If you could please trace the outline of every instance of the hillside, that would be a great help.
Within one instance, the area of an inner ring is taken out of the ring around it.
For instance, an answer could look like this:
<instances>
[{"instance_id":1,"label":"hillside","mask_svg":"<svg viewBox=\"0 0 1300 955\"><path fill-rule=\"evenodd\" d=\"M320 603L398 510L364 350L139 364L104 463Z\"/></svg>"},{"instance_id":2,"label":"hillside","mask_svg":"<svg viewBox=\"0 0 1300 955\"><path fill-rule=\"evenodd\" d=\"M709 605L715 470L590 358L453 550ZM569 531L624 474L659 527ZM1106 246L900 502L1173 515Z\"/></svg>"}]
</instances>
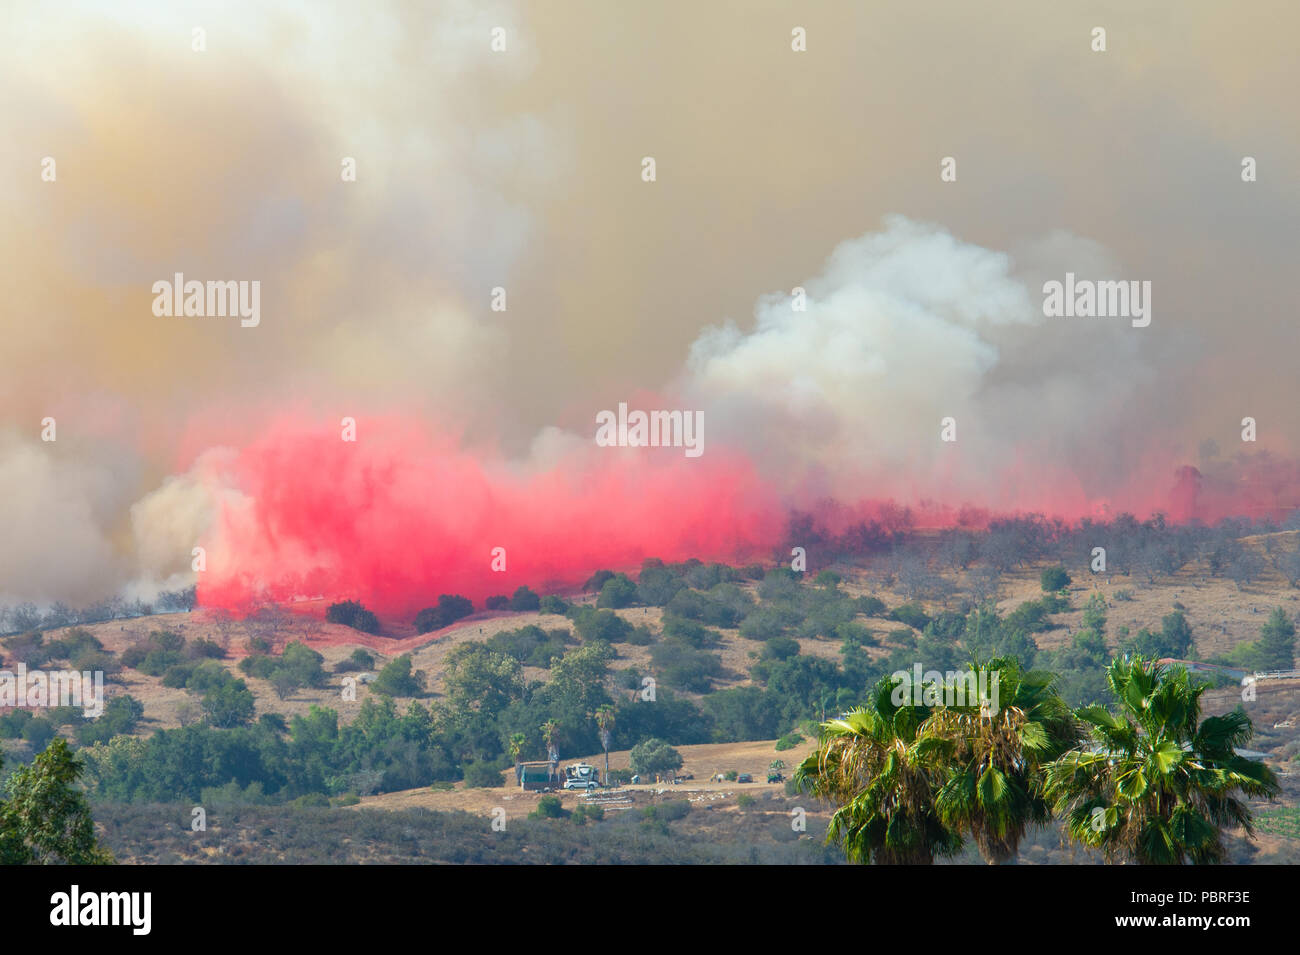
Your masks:
<instances>
[{"instance_id":1,"label":"hillside","mask_svg":"<svg viewBox=\"0 0 1300 955\"><path fill-rule=\"evenodd\" d=\"M109 651L119 654L157 629L173 630L189 639L206 638L226 647L229 657L223 663L236 677L250 638L266 637L279 647L298 640L320 653L329 672L359 647L376 653L382 662L410 653L415 669L426 672L433 700L441 697L444 660L454 648L531 624L546 629L572 627L564 616L531 612L482 612L433 633L416 635L408 622L384 620L385 630L403 635L396 638L366 634L321 620L324 608L318 603L288 607L271 621L256 618L240 621L206 609L84 625ZM1185 609L1200 657L1213 657L1255 638L1270 608L1281 605L1293 616L1300 608L1300 593L1276 575L1267 575L1243 589L1223 578L1208 576L1203 566L1192 565L1152 585L1132 576L1096 577L1069 587L1073 610L1051 615L1053 628L1033 636L1042 649L1059 649L1080 629L1086 598L1094 591L1106 597L1109 617L1106 645L1117 648L1119 627L1160 629L1161 619L1179 603ZM139 732L178 727L192 693L163 686L161 678L123 669L108 693L127 692L144 704L145 716ZM340 677L321 689L303 688L280 700L268 680L248 678L259 713L305 714L313 704L335 708L345 723L353 717L371 691L358 684L355 702L342 698ZM715 627L723 673L713 681L714 690L753 685L749 670L762 643L742 638L737 629ZM997 607L1002 614L1040 596L1039 565L1003 574ZM871 573L843 566L841 590L853 596L876 595L892 608L910 601ZM618 643L612 669L650 669L650 648ZM631 624L661 629L664 613L661 607L636 607L613 611ZM836 661L840 648L837 641L795 636L802 654ZM855 619L878 634L917 629L887 618L860 615ZM958 606L958 598L945 601L915 601L932 613ZM525 677L545 681L547 670L525 666ZM868 647L867 654L878 659L888 655L887 647ZM593 604L594 596L571 595L576 602ZM952 576L960 587L963 574Z\"/></svg>"}]
</instances>

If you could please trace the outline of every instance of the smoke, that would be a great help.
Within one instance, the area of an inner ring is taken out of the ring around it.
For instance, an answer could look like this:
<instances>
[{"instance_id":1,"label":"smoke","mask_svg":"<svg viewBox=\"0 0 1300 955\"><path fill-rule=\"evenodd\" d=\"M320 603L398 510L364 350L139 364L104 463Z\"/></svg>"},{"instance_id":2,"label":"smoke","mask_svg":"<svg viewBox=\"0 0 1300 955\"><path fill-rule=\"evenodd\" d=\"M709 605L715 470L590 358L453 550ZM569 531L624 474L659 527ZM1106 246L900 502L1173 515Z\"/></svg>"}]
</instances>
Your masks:
<instances>
[{"instance_id":1,"label":"smoke","mask_svg":"<svg viewBox=\"0 0 1300 955\"><path fill-rule=\"evenodd\" d=\"M95 456L69 438L62 445L25 439L11 432L0 433L0 521L5 537L0 553L0 598L46 602L58 599L89 602L102 596L105 589L125 584L126 570L118 563L111 536L115 512L130 501L122 499L123 475L97 462Z\"/></svg>"},{"instance_id":2,"label":"smoke","mask_svg":"<svg viewBox=\"0 0 1300 955\"><path fill-rule=\"evenodd\" d=\"M1276 122L1297 65L1278 16L1242 26L1212 3L1190 3L1178 22L1188 44L1156 43L1165 24L1113 10L1114 29L1147 41L1107 54L1108 73L1078 66L1076 33L1058 13L1006 3L886 16L868 58L844 23L851 4L808 11L809 54L791 55L785 9L759 5L741 32L726 9L683 3L547 8L471 0L310 9L294 3L18 2L4 24L12 52L0 65L0 208L6 368L0 383L0 526L6 529L1 599L80 602L123 591L143 597L196 580L208 604L330 590L401 610L452 589L478 596L659 557L766 554L791 510L815 507L845 523L908 508L921 524L1010 510L1076 517L1163 510L1179 521L1278 512L1298 502L1289 286L1297 196L1277 170L1296 166L1295 143ZM595 448L594 415L626 399L634 408L703 411L708 451L694 462L669 449ZM1142 330L1121 319L1044 319L1041 287L1065 274L1153 281L1154 320ZM179 271L196 280L261 280L262 324L151 314L152 283ZM959 151L959 182L938 183L936 157ZM1242 183L1237 164L1246 147L1259 156L1260 181ZM715 98L707 111L641 107L697 101L702 89ZM488 570L490 547L507 547L507 573ZM658 182L638 179L644 154L658 156ZM1259 419L1258 444L1237 438L1246 415ZM58 418L58 442L38 440L43 417ZM358 420L358 442L340 441L338 421ZM998 44L1004 68L987 71L989 44ZM208 570L192 572L193 547L205 548ZM489 306L496 287L509 292L506 312ZM57 181L41 179L43 158L57 160ZM911 100L873 81L894 75ZM507 51L490 49L493 29L504 28ZM806 290L807 311L793 309L793 286ZM356 160L356 182L340 178L344 159Z\"/></svg>"},{"instance_id":3,"label":"smoke","mask_svg":"<svg viewBox=\"0 0 1300 955\"><path fill-rule=\"evenodd\" d=\"M1159 440L1131 440L1150 420L1127 412L1141 397L1144 368L1159 360L1122 319L1066 326L1046 320L1030 284L1041 271L1083 263L1106 270L1106 256L1096 245L1059 234L1026 246L1028 279L1009 255L962 242L940 228L892 216L883 230L842 243L806 286L806 309L786 295L762 297L748 334L731 322L706 329L691 348L683 374L664 396L641 394L642 407L697 407L709 422L710 452L695 462L674 449L598 448L588 435L550 428L537 435L530 458L511 463L497 455L495 442L473 442L403 416L365 420L356 441L290 416L203 478L169 485L136 510L138 529L195 517L184 489L221 488L200 600L235 607L260 599L356 593L383 611L408 612L452 590L477 599L524 584L574 585L598 566L635 567L643 557L739 559L770 555L793 508L815 507L821 521L840 529L864 519L890 524L903 506L913 510L908 522L938 526L983 524L992 513L1037 511L1063 519L1161 511L1177 519L1214 518L1243 507L1259 514L1295 502L1295 468L1258 456L1246 470L1219 461L1203 475ZM198 524L188 519L159 552L175 551ZM942 441L940 422L955 418L956 441ZM507 554L505 573L489 567L497 546ZM1233 481L1255 473L1248 495Z\"/></svg>"},{"instance_id":4,"label":"smoke","mask_svg":"<svg viewBox=\"0 0 1300 955\"><path fill-rule=\"evenodd\" d=\"M685 458L677 448L598 448L589 433L550 427L539 431L526 457L502 456L498 440L402 411L358 416L355 438L306 408L254 416L270 422L247 440L203 450L184 473L169 476L130 507L134 593L147 593L197 579L202 604L238 608L301 596L358 596L383 613L411 613L445 591L478 599L519 586L573 586L599 566L634 567L645 557L739 560L770 556L793 510L811 508L836 531L863 520L906 526L981 525L995 513L1036 511L1066 519L1161 511L1183 521L1294 507L1300 481L1294 463L1263 454L1245 462L1210 457L1198 471L1165 440L1134 440L1152 422L1127 410L1142 401L1143 370L1161 360L1126 323L1062 325L1045 319L1032 287L1067 262L1109 267L1102 249L1062 234L1024 245L1023 260L958 240L942 228L894 216L880 230L840 244L803 288L805 308L785 294L761 297L748 333L732 322L706 328L690 349L681 374L662 394L633 393L634 407L699 409L708 421L709 449L701 459ZM7 498L40 513L54 509L65 518L55 538L83 560L59 565L64 578L94 579L99 566L115 566L107 539L113 482L26 448L3 451L5 482L23 492ZM37 563L12 578L29 587L55 568ZM202 547L205 566L197 577L189 571L193 547ZM955 419L955 441L941 439L944 418Z\"/></svg>"},{"instance_id":5,"label":"smoke","mask_svg":"<svg viewBox=\"0 0 1300 955\"><path fill-rule=\"evenodd\" d=\"M801 292L765 296L755 308L755 328L745 334L733 322L707 328L692 346L683 387L692 400L708 408L714 432L748 448L769 470L797 483L815 466L823 492L841 497L864 493L910 501L933 498L1004 509L1039 509L1076 518L1095 499L1117 495L1129 506L1142 506L1142 452L1156 449L1160 437L1126 450L1115 435L1132 430L1125 421L1148 368L1141 336L1122 319L1081 319L1073 324L1043 318L1040 277L1075 269L1091 275L1113 275L1115 267L1097 245L1061 233L1024 246L1022 267L1008 254L960 241L942 228L891 215L882 229L839 244L819 274L800 284ZM953 419L943 441L944 419Z\"/></svg>"}]
</instances>

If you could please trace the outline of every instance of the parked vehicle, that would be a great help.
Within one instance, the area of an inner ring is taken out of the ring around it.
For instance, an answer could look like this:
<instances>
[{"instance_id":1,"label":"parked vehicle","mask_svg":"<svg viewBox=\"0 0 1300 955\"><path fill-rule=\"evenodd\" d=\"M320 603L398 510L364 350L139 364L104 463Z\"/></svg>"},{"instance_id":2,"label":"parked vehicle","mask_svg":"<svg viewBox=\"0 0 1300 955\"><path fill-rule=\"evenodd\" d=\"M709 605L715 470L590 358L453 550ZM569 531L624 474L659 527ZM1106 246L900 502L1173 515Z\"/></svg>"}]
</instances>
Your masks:
<instances>
[{"instance_id":1,"label":"parked vehicle","mask_svg":"<svg viewBox=\"0 0 1300 955\"><path fill-rule=\"evenodd\" d=\"M736 783L752 783L753 781L752 775L747 773L742 773L737 776Z\"/></svg>"},{"instance_id":2,"label":"parked vehicle","mask_svg":"<svg viewBox=\"0 0 1300 955\"><path fill-rule=\"evenodd\" d=\"M565 767L563 789L568 790L589 790L599 788L599 776L595 767L585 763L577 763Z\"/></svg>"}]
</instances>

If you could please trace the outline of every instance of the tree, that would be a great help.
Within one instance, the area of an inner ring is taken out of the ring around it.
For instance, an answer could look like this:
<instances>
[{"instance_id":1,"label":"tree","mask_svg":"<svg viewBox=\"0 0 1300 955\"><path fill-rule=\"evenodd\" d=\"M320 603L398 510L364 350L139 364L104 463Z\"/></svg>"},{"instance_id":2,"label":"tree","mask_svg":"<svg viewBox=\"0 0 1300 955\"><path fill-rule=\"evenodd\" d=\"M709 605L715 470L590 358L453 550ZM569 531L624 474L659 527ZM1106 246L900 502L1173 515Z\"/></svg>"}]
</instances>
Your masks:
<instances>
[{"instance_id":1,"label":"tree","mask_svg":"<svg viewBox=\"0 0 1300 955\"><path fill-rule=\"evenodd\" d=\"M243 679L233 679L222 684L212 687L204 696L201 704L204 712L213 726L221 728L229 728L246 724L252 719L255 711L254 697Z\"/></svg>"},{"instance_id":2,"label":"tree","mask_svg":"<svg viewBox=\"0 0 1300 955\"><path fill-rule=\"evenodd\" d=\"M522 698L524 691L523 671L519 661L508 654L489 649L482 644L464 644L448 654L443 681L448 702L454 710L479 712L493 718L512 702Z\"/></svg>"},{"instance_id":3,"label":"tree","mask_svg":"<svg viewBox=\"0 0 1300 955\"><path fill-rule=\"evenodd\" d=\"M1160 634L1155 634L1143 627L1124 647L1128 652L1152 658L1172 657L1178 659L1185 659L1190 652L1193 642L1190 627L1183 612L1177 610L1162 619L1162 628Z\"/></svg>"},{"instance_id":4,"label":"tree","mask_svg":"<svg viewBox=\"0 0 1300 955\"><path fill-rule=\"evenodd\" d=\"M597 708L594 715L599 731L605 758L605 774L603 779L608 786L609 774L609 751L612 740L612 733L615 723L615 709L612 705L606 704Z\"/></svg>"},{"instance_id":5,"label":"tree","mask_svg":"<svg viewBox=\"0 0 1300 955\"><path fill-rule=\"evenodd\" d=\"M380 629L378 618L358 601L350 600L331 604L327 609L326 618L329 622L341 624L366 633L377 634Z\"/></svg>"},{"instance_id":6,"label":"tree","mask_svg":"<svg viewBox=\"0 0 1300 955\"><path fill-rule=\"evenodd\" d=\"M521 760L521 755L526 743L526 736L522 733L514 733L510 738L508 746L508 750L515 767L516 782L522 781Z\"/></svg>"},{"instance_id":7,"label":"tree","mask_svg":"<svg viewBox=\"0 0 1300 955\"><path fill-rule=\"evenodd\" d=\"M637 584L637 599L642 603L652 606L665 606L686 584L679 576L661 565L649 565L642 568Z\"/></svg>"},{"instance_id":8,"label":"tree","mask_svg":"<svg viewBox=\"0 0 1300 955\"><path fill-rule=\"evenodd\" d=\"M596 604L598 608L618 609L630 606L637 598L638 593L636 584L624 574L620 573L610 578L602 585Z\"/></svg>"},{"instance_id":9,"label":"tree","mask_svg":"<svg viewBox=\"0 0 1300 955\"><path fill-rule=\"evenodd\" d=\"M616 576L613 571L601 569L595 572L586 582L583 587L584 591L590 593L599 593L603 587L606 581Z\"/></svg>"},{"instance_id":10,"label":"tree","mask_svg":"<svg viewBox=\"0 0 1300 955\"><path fill-rule=\"evenodd\" d=\"M1017 659L1004 657L968 667L975 687L993 687L997 712L982 711L980 699L964 698L958 706L953 698L925 721L920 734L945 742L949 774L936 796L936 806L946 826L970 833L987 864L1003 864L1015 860L1020 842L1030 825L1044 825L1050 818L1050 808L1042 787L1042 767L1074 747L1080 739L1080 729L1055 687L1055 675L1042 671L1023 671Z\"/></svg>"},{"instance_id":11,"label":"tree","mask_svg":"<svg viewBox=\"0 0 1300 955\"><path fill-rule=\"evenodd\" d=\"M631 749L629 756L632 770L639 775L657 778L662 775L670 774L681 768L683 760L679 752L662 739L650 738L639 743Z\"/></svg>"},{"instance_id":12,"label":"tree","mask_svg":"<svg viewBox=\"0 0 1300 955\"><path fill-rule=\"evenodd\" d=\"M559 595L549 594L541 598L539 608L541 612L550 614L563 615L569 610L569 605Z\"/></svg>"},{"instance_id":13,"label":"tree","mask_svg":"<svg viewBox=\"0 0 1300 955\"><path fill-rule=\"evenodd\" d=\"M473 602L463 596L442 594L438 598L437 606L423 608L417 615L414 622L417 632L422 634L449 626L456 621L473 613Z\"/></svg>"},{"instance_id":14,"label":"tree","mask_svg":"<svg viewBox=\"0 0 1300 955\"><path fill-rule=\"evenodd\" d=\"M1055 592L1063 589L1071 584L1071 578L1062 565L1057 565L1043 570L1040 575L1040 584L1042 592Z\"/></svg>"},{"instance_id":15,"label":"tree","mask_svg":"<svg viewBox=\"0 0 1300 955\"><path fill-rule=\"evenodd\" d=\"M279 669L272 678L271 683L278 699L285 700L297 689L302 685L292 672L284 669Z\"/></svg>"},{"instance_id":16,"label":"tree","mask_svg":"<svg viewBox=\"0 0 1300 955\"><path fill-rule=\"evenodd\" d=\"M951 856L961 849L961 833L944 823L935 805L935 793L945 780L941 742L920 736L919 728L931 714L929 708L910 701L898 706L893 700L896 677L886 677L877 684L868 705L822 725L822 735L817 748L796 770L795 781L804 790L838 805L828 828L827 841L840 844L850 861L866 864L932 864L936 856Z\"/></svg>"},{"instance_id":17,"label":"tree","mask_svg":"<svg viewBox=\"0 0 1300 955\"><path fill-rule=\"evenodd\" d=\"M548 752L548 759L553 765L559 761L558 740L559 725L555 719L548 719L541 727L542 736Z\"/></svg>"},{"instance_id":18,"label":"tree","mask_svg":"<svg viewBox=\"0 0 1300 955\"><path fill-rule=\"evenodd\" d=\"M85 766L72 752L66 740L58 737L38 755L32 763L15 771L5 785L5 799L0 800L0 864L54 864L93 865L114 863L113 855L98 844L89 805L83 793L76 788Z\"/></svg>"},{"instance_id":19,"label":"tree","mask_svg":"<svg viewBox=\"0 0 1300 955\"><path fill-rule=\"evenodd\" d=\"M1190 653L1193 643L1192 631L1182 610L1176 610L1162 618L1162 640L1167 651L1176 658L1184 658Z\"/></svg>"},{"instance_id":20,"label":"tree","mask_svg":"<svg viewBox=\"0 0 1300 955\"><path fill-rule=\"evenodd\" d=\"M1296 628L1281 607L1277 607L1272 612L1268 620L1261 629L1259 639L1255 644L1256 666L1262 670L1289 670L1294 668L1295 662L1294 650L1295 646Z\"/></svg>"},{"instance_id":21,"label":"tree","mask_svg":"<svg viewBox=\"0 0 1300 955\"><path fill-rule=\"evenodd\" d=\"M388 696L415 696L424 691L424 671L413 671L410 654L404 654L387 663L371 684L371 688L374 692Z\"/></svg>"},{"instance_id":22,"label":"tree","mask_svg":"<svg viewBox=\"0 0 1300 955\"><path fill-rule=\"evenodd\" d=\"M520 585L510 599L509 606L512 611L536 611L540 609L541 599L538 594L526 586Z\"/></svg>"},{"instance_id":23,"label":"tree","mask_svg":"<svg viewBox=\"0 0 1300 955\"><path fill-rule=\"evenodd\" d=\"M1107 670L1107 683L1115 702L1112 708L1093 706L1078 710L1076 716L1090 727L1093 746L1071 751L1046 767L1046 789L1072 840L1139 864L1217 863L1223 860L1222 828L1239 826L1253 836L1253 816L1244 797L1274 797L1280 790L1276 775L1262 762L1239 756L1235 750L1254 735L1250 719L1240 710L1201 721L1200 699L1208 684L1193 684L1184 667L1168 667L1140 657L1130 661L1116 659Z\"/></svg>"},{"instance_id":24,"label":"tree","mask_svg":"<svg viewBox=\"0 0 1300 955\"><path fill-rule=\"evenodd\" d=\"M604 687L608 672L608 665L615 655L612 648L607 644L598 642L586 644L578 648L570 650L552 664L550 683L547 688L548 698L559 705L573 710L580 719L603 704L610 701Z\"/></svg>"}]
</instances>

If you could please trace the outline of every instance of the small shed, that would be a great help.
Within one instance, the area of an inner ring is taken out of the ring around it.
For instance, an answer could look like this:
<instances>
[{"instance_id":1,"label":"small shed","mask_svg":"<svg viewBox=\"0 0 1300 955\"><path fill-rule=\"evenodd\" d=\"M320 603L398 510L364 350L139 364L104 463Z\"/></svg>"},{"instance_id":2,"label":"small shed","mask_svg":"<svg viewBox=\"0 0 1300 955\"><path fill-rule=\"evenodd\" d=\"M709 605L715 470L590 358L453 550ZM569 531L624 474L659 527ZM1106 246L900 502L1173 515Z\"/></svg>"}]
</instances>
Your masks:
<instances>
[{"instance_id":1,"label":"small shed","mask_svg":"<svg viewBox=\"0 0 1300 955\"><path fill-rule=\"evenodd\" d=\"M537 791L547 789L553 789L560 785L556 765L548 761L540 762L524 762L520 764L520 789L526 791Z\"/></svg>"}]
</instances>

